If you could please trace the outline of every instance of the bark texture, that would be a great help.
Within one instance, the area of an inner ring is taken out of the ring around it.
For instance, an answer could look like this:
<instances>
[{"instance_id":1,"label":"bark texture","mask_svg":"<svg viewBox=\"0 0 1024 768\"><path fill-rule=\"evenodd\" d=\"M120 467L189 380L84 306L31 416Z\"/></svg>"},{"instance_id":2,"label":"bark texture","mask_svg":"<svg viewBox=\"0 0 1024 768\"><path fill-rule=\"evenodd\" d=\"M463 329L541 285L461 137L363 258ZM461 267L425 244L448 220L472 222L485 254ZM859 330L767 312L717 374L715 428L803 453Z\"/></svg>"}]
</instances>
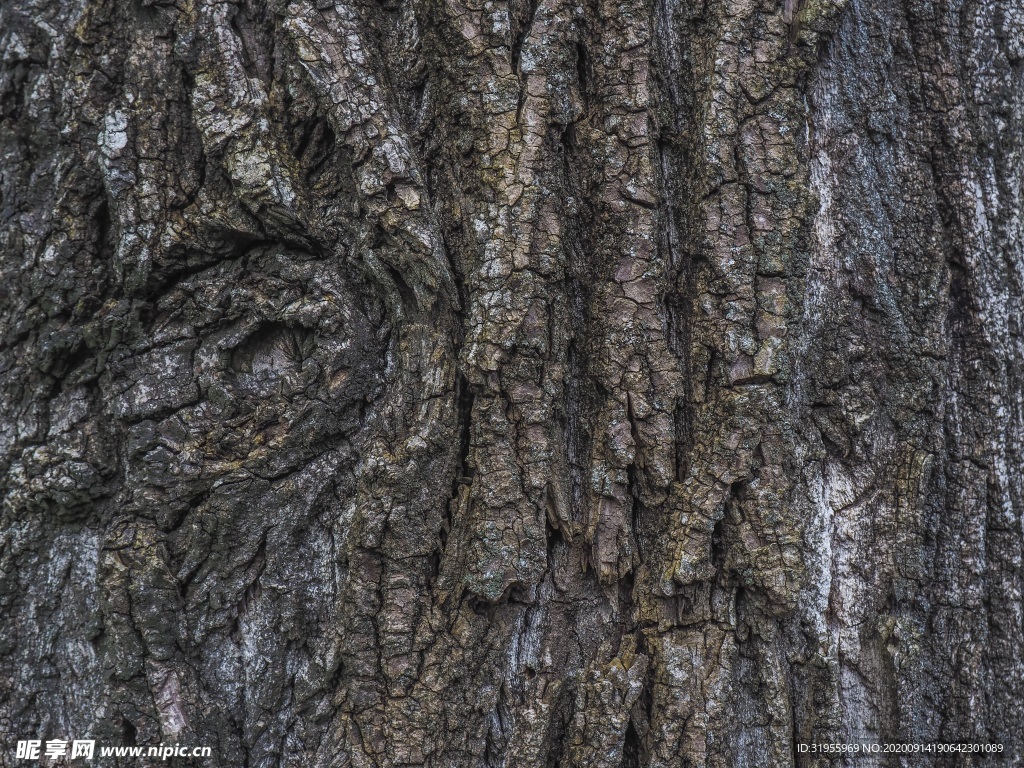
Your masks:
<instances>
[{"instance_id":1,"label":"bark texture","mask_svg":"<svg viewBox=\"0 0 1024 768\"><path fill-rule=\"evenodd\" d=\"M0 9L0 726L6 766L16 739L94 738L106 744L210 744L217 767L623 768L1018 764L1024 762L1024 490L1022 181L1024 174L1024 8L1018 0L5 0ZM1003 756L829 758L797 753L798 742L1002 742Z\"/></svg>"}]
</instances>

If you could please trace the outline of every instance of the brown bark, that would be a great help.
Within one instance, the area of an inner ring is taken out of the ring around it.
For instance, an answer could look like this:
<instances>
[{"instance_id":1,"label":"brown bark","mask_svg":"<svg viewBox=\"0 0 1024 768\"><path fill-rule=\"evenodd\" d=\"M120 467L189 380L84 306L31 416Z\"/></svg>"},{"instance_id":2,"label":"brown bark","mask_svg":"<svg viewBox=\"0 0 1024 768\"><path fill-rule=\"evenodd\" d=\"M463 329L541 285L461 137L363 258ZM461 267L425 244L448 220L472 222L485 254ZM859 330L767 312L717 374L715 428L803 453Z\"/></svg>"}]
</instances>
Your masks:
<instances>
[{"instance_id":1,"label":"brown bark","mask_svg":"<svg viewBox=\"0 0 1024 768\"><path fill-rule=\"evenodd\" d=\"M0 765L13 765L16 739L94 738L102 744L209 744L216 766L623 768L691 766L1009 765L1024 761L1022 300L1024 288L1021 218L1024 10L1017 0L783 0L654 0L389 0L382 2L15 0L0 7L0 612ZM1001 743L1003 754L843 757L798 752L799 743ZM160 760L103 758L111 765L160 765Z\"/></svg>"}]
</instances>

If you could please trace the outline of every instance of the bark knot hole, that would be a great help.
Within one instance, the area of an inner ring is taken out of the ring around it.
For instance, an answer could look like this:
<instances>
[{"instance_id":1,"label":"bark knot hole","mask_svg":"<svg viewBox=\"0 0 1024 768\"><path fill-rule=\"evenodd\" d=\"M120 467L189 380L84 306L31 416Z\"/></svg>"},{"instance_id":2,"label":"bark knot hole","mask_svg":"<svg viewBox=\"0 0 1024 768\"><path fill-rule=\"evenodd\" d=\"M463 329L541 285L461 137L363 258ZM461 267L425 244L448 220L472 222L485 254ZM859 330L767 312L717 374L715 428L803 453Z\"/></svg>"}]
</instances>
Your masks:
<instances>
[{"instance_id":1,"label":"bark knot hole","mask_svg":"<svg viewBox=\"0 0 1024 768\"><path fill-rule=\"evenodd\" d=\"M312 333L306 329L292 327L280 322L261 323L231 354L231 367L234 372L261 381L270 381L279 379L302 368L303 361L310 355L312 342Z\"/></svg>"}]
</instances>

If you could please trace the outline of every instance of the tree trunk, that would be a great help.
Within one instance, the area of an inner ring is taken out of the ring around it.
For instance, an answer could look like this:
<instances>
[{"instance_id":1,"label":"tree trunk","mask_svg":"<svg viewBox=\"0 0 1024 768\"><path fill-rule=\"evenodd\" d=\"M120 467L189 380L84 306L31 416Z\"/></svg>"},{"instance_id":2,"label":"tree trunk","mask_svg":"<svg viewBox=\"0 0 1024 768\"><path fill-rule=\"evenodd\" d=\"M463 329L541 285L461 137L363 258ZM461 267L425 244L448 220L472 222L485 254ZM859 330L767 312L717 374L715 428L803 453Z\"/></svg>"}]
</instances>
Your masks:
<instances>
[{"instance_id":1,"label":"tree trunk","mask_svg":"<svg viewBox=\"0 0 1024 768\"><path fill-rule=\"evenodd\" d=\"M351 768L625 768L1019 764L1024 758L1024 479L1024 247L1024 9L1019 0L617 0L179 0L6 0L0 8L0 341L0 477L4 477L0 553L0 763L13 766L16 739L95 739L99 745L208 744L212 759L102 758L95 764ZM825 756L800 745L844 743L999 743L1003 753Z\"/></svg>"}]
</instances>

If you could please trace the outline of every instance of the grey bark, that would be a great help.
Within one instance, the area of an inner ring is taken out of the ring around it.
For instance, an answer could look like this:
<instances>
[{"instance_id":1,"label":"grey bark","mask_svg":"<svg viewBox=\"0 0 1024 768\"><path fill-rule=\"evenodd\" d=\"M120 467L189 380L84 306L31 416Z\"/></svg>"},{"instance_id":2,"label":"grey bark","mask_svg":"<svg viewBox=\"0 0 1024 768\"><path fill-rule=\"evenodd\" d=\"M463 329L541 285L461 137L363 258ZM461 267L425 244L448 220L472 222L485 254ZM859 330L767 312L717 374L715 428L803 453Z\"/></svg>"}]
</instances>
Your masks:
<instances>
[{"instance_id":1,"label":"grey bark","mask_svg":"<svg viewBox=\"0 0 1024 768\"><path fill-rule=\"evenodd\" d=\"M1011 765L1024 763L1022 251L1024 8L1018 0L382 0L8 1L0 5L0 743L0 765L14 765L15 739L94 738L103 744L209 744L217 766L594 768L873 765ZM798 743L963 742L1003 744L1003 755L828 757L798 752Z\"/></svg>"}]
</instances>

